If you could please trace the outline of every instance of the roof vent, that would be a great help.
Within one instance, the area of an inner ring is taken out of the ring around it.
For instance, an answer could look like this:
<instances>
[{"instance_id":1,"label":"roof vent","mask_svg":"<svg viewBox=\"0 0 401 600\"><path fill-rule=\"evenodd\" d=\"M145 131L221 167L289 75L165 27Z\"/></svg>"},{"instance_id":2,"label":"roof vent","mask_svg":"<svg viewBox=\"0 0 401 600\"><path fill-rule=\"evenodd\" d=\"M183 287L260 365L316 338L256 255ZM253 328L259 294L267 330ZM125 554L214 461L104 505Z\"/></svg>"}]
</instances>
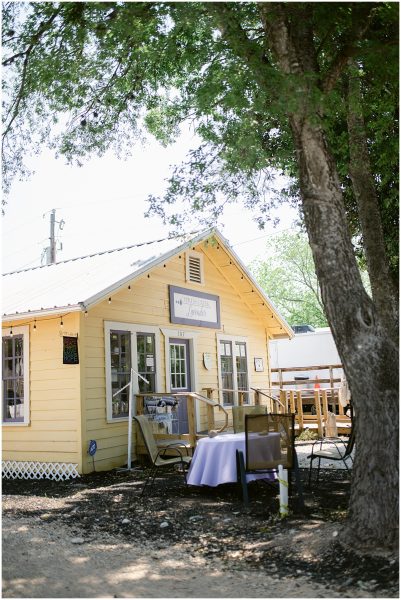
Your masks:
<instances>
[{"instance_id":1,"label":"roof vent","mask_svg":"<svg viewBox=\"0 0 401 600\"><path fill-rule=\"evenodd\" d=\"M294 325L296 326L292 326L292 328L295 334L304 333L313 332L316 330L310 325Z\"/></svg>"},{"instance_id":2,"label":"roof vent","mask_svg":"<svg viewBox=\"0 0 401 600\"><path fill-rule=\"evenodd\" d=\"M193 283L204 284L203 267L203 256L201 253L192 251L187 253L186 258L186 280Z\"/></svg>"}]
</instances>

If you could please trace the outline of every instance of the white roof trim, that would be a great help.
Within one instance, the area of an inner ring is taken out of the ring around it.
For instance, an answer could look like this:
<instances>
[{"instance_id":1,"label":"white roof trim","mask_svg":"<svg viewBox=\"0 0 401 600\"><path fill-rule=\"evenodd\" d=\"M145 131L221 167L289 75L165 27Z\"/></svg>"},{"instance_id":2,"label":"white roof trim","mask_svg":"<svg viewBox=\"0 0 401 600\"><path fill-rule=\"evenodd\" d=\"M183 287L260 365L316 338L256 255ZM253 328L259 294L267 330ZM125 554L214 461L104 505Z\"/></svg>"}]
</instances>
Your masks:
<instances>
[{"instance_id":1,"label":"white roof trim","mask_svg":"<svg viewBox=\"0 0 401 600\"><path fill-rule=\"evenodd\" d=\"M205 240L215 233L215 228L210 228L202 232L195 237L191 239L163 255L159 256L147 263L137 271L127 276L91 297L81 302L84 310L92 307L102 301L107 297L118 291L129 282L134 280L176 255L183 252L191 246Z\"/></svg>"},{"instance_id":2,"label":"white roof trim","mask_svg":"<svg viewBox=\"0 0 401 600\"><path fill-rule=\"evenodd\" d=\"M259 294L262 298L269 306L276 316L285 331L289 336L291 340L295 335L293 330L281 314L273 302L255 280L247 268L239 257L236 253L232 248L228 241L219 231L215 229L214 232L216 236L220 239L225 247L231 255L234 260L238 263L241 269L245 272L247 277L251 283L256 289Z\"/></svg>"},{"instance_id":3,"label":"white roof trim","mask_svg":"<svg viewBox=\"0 0 401 600\"><path fill-rule=\"evenodd\" d=\"M73 305L56 307L52 309L34 310L22 313L18 313L2 314L2 321L15 321L26 320L27 318L31 318L47 316L58 315L64 315L68 313L84 311L85 309L81 303L77 305Z\"/></svg>"}]
</instances>

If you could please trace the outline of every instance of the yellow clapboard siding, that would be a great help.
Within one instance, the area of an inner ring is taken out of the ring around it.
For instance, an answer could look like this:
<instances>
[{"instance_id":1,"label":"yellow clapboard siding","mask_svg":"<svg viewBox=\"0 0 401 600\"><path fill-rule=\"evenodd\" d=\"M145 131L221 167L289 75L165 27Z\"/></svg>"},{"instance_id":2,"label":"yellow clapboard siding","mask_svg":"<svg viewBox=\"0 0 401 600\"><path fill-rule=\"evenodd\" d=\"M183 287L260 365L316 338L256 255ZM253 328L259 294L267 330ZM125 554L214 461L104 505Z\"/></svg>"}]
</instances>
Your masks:
<instances>
[{"instance_id":1,"label":"yellow clapboard siding","mask_svg":"<svg viewBox=\"0 0 401 600\"><path fill-rule=\"evenodd\" d=\"M99 408L97 404L94 408L89 408L87 405L87 418L88 422L91 421L99 419L103 424L106 414L106 409L105 407Z\"/></svg>"},{"instance_id":2,"label":"yellow clapboard siding","mask_svg":"<svg viewBox=\"0 0 401 600\"><path fill-rule=\"evenodd\" d=\"M97 409L101 406L105 408L105 404L106 400L105 397L105 391L104 389L102 394L97 394L93 397L86 397L86 409L88 412L92 410Z\"/></svg>"},{"instance_id":3,"label":"yellow clapboard siding","mask_svg":"<svg viewBox=\"0 0 401 600\"><path fill-rule=\"evenodd\" d=\"M63 404L59 409L58 407L54 410L49 410L48 406L42 409L38 408L31 409L31 424L37 420L46 421L50 421L52 422L56 420L61 422L68 421L73 421L77 422L75 417L77 412L75 408L68 409ZM51 425L46 425L49 427Z\"/></svg>"},{"instance_id":4,"label":"yellow clapboard siding","mask_svg":"<svg viewBox=\"0 0 401 600\"><path fill-rule=\"evenodd\" d=\"M87 346L86 347L86 358L85 363L89 360L100 360L98 359L104 360L105 354L104 346L103 345L98 347L91 345Z\"/></svg>"},{"instance_id":5,"label":"yellow clapboard siding","mask_svg":"<svg viewBox=\"0 0 401 600\"><path fill-rule=\"evenodd\" d=\"M51 421L51 431L53 432L58 431L75 432L76 424L76 419L69 419L65 418L61 420L59 415L57 413L57 419L51 419L51 416L43 413L35 413L32 417L30 425L32 431L43 432L49 432L49 421ZM48 417L46 420L46 416Z\"/></svg>"},{"instance_id":6,"label":"yellow clapboard siding","mask_svg":"<svg viewBox=\"0 0 401 600\"><path fill-rule=\"evenodd\" d=\"M46 451L26 450L20 451L18 448L11 451L3 450L3 460L11 460L33 462L41 462L54 463L58 462L73 463L73 464L78 463L78 454L75 452L66 452L58 453L54 451Z\"/></svg>"},{"instance_id":7,"label":"yellow clapboard siding","mask_svg":"<svg viewBox=\"0 0 401 600\"><path fill-rule=\"evenodd\" d=\"M128 430L128 426L126 421L124 425L121 423L117 424L113 423L109 423L105 422L104 415L96 418L88 415L87 422L87 431L99 431L99 435L100 435L104 438L106 438L117 435L123 435L127 436Z\"/></svg>"},{"instance_id":8,"label":"yellow clapboard siding","mask_svg":"<svg viewBox=\"0 0 401 600\"><path fill-rule=\"evenodd\" d=\"M87 431L97 431L98 433L99 439L110 439L120 437L124 437L126 440L128 431L127 424L123 425L122 423L109 423L104 419L87 419L86 425L87 427Z\"/></svg>"},{"instance_id":9,"label":"yellow clapboard siding","mask_svg":"<svg viewBox=\"0 0 401 600\"><path fill-rule=\"evenodd\" d=\"M66 442L71 443L76 436L76 432L73 427L69 431L54 427L50 430L42 426L40 429L33 427L26 428L26 437L29 437L29 443L39 442L60 444ZM17 428L9 429L7 439L8 444L12 443L18 440L22 442L26 441L24 436L21 436L20 432L15 431Z\"/></svg>"},{"instance_id":10,"label":"yellow clapboard siding","mask_svg":"<svg viewBox=\"0 0 401 600\"><path fill-rule=\"evenodd\" d=\"M123 435L115 435L109 434L108 438L97 434L95 437L92 433L92 439L96 439L98 446L98 451L109 451L114 453L116 448L118 452L125 452L127 447L127 443L128 439L127 434Z\"/></svg>"},{"instance_id":11,"label":"yellow clapboard siding","mask_svg":"<svg viewBox=\"0 0 401 600\"><path fill-rule=\"evenodd\" d=\"M77 385L77 381L74 373L63 370L58 371L45 369L41 370L36 369L32 372L31 379L31 383L41 382L45 381L50 383L50 385L53 385L53 381L57 381L65 385L69 386L73 385Z\"/></svg>"},{"instance_id":12,"label":"yellow clapboard siding","mask_svg":"<svg viewBox=\"0 0 401 600\"><path fill-rule=\"evenodd\" d=\"M63 338L60 332L59 319L37 319L37 331L30 330L30 423L23 427L4 426L3 431L3 458L7 460L23 460L49 462L81 462L80 439L80 365L63 365ZM70 314L63 317L65 332L79 332L79 314Z\"/></svg>"},{"instance_id":13,"label":"yellow clapboard siding","mask_svg":"<svg viewBox=\"0 0 401 600\"><path fill-rule=\"evenodd\" d=\"M53 390L53 391L70 389L68 390L79 392L79 385L78 387L75 381L59 379L53 379L48 381L44 380L37 380L31 381L31 392L35 392L48 391Z\"/></svg>"},{"instance_id":14,"label":"yellow clapboard siding","mask_svg":"<svg viewBox=\"0 0 401 600\"><path fill-rule=\"evenodd\" d=\"M70 441L64 441L60 442L54 441L45 441L42 439L35 440L27 439L21 439L17 440L8 440L6 450L8 452L18 451L25 452L29 451L36 452L54 452L60 455L67 453L76 454L77 448L76 442ZM53 461L61 461L60 457L59 457Z\"/></svg>"},{"instance_id":15,"label":"yellow clapboard siding","mask_svg":"<svg viewBox=\"0 0 401 600\"><path fill-rule=\"evenodd\" d=\"M98 360L97 366L93 363L89 365L87 363L85 366L85 371L87 375L88 378L90 378L94 379L98 381L102 379L105 379L105 368L99 366L99 362Z\"/></svg>"},{"instance_id":16,"label":"yellow clapboard siding","mask_svg":"<svg viewBox=\"0 0 401 600\"><path fill-rule=\"evenodd\" d=\"M57 414L61 410L67 409L72 410L77 414L77 409L79 406L79 395L71 396L65 396L61 398L50 393L48 394L40 394L39 398L34 397L33 399L31 396L31 412L36 410L41 411L47 411L51 413L57 411ZM51 402L51 406L49 406L49 402Z\"/></svg>"}]
</instances>

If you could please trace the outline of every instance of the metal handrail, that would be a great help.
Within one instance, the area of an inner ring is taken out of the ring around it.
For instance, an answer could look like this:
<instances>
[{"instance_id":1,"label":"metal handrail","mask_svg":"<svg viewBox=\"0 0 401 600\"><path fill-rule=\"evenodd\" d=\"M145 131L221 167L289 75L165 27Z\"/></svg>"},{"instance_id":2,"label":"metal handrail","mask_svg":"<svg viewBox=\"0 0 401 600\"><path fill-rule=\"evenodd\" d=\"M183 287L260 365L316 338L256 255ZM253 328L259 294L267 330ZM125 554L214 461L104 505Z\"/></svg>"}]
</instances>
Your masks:
<instances>
[{"instance_id":1,"label":"metal handrail","mask_svg":"<svg viewBox=\"0 0 401 600\"><path fill-rule=\"evenodd\" d=\"M217 406L225 415L225 423L223 427L217 430L214 430L215 433L219 433L228 427L228 413L224 407L220 403L215 400L206 397L198 393L194 392L177 392L173 393L169 392L160 392L156 393L152 392L146 393L136 394L136 396L144 397L148 396L157 397L164 397L168 396L173 397L191 397L212 406Z\"/></svg>"},{"instance_id":2,"label":"metal handrail","mask_svg":"<svg viewBox=\"0 0 401 600\"><path fill-rule=\"evenodd\" d=\"M274 402L278 402L285 410L285 405L282 403L278 397L274 397L267 394L260 389L254 388L250 388L254 391L257 392L266 397L274 401Z\"/></svg>"}]
</instances>

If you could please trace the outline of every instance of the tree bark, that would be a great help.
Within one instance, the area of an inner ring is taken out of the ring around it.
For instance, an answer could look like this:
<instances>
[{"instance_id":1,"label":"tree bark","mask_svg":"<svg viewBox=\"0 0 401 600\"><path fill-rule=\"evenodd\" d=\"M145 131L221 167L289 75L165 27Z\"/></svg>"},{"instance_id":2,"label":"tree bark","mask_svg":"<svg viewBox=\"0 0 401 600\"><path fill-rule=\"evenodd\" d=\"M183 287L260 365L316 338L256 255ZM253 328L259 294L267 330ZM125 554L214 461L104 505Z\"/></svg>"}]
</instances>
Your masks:
<instances>
[{"instance_id":1,"label":"tree bark","mask_svg":"<svg viewBox=\"0 0 401 600\"><path fill-rule=\"evenodd\" d=\"M289 117L298 163L301 196L305 221L326 312L351 390L355 417L356 447L348 522L342 534L342 541L359 547L396 548L398 543L398 347L389 336L383 319L364 289L353 251L339 179L334 161L327 144L316 108L309 101L308 77L305 77L298 104ZM299 53L307 51L306 45L292 43L298 30L289 27L283 5L279 3L267 3L262 5L266 21L266 31L282 74L297 75L302 86L302 64L314 64Z\"/></svg>"},{"instance_id":2,"label":"tree bark","mask_svg":"<svg viewBox=\"0 0 401 600\"><path fill-rule=\"evenodd\" d=\"M356 200L358 205L358 209L363 238L363 245L367 263L374 304L387 330L388 335L398 344L398 309L397 292L390 275L389 265L387 260L379 207L374 180L371 168L362 105L360 83L357 66L350 60L350 66L348 92L348 109L347 118L349 138L350 164L350 175Z\"/></svg>"}]
</instances>

